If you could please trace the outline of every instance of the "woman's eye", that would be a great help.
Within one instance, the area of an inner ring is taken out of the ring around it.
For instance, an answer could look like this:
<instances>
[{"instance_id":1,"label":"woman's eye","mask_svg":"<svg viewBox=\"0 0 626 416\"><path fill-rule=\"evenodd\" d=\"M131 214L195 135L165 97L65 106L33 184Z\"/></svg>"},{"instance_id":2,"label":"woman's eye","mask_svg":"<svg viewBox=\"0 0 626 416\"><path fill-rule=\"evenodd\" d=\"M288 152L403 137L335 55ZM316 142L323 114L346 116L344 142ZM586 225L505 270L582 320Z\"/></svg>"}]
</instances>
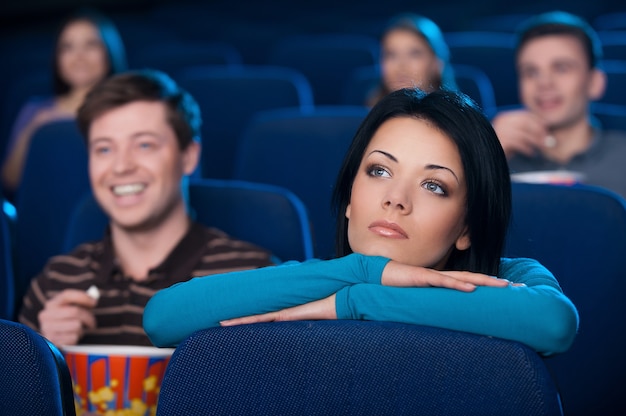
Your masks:
<instances>
[{"instance_id":1,"label":"woman's eye","mask_svg":"<svg viewBox=\"0 0 626 416\"><path fill-rule=\"evenodd\" d=\"M368 172L371 176L380 177L387 177L391 176L389 174L384 168L380 167L371 167Z\"/></svg>"},{"instance_id":2,"label":"woman's eye","mask_svg":"<svg viewBox=\"0 0 626 416\"><path fill-rule=\"evenodd\" d=\"M427 190L436 194L445 195L446 193L444 189L438 184L434 182L427 182L422 186Z\"/></svg>"}]
</instances>

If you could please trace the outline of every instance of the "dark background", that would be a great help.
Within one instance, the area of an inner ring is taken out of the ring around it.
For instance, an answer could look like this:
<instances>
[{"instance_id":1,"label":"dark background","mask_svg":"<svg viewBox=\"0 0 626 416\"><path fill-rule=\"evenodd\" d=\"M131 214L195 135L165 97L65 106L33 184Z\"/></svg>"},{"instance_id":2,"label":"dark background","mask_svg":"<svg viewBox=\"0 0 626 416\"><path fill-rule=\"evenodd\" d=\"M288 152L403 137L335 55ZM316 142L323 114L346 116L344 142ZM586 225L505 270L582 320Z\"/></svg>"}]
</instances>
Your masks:
<instances>
[{"instance_id":1,"label":"dark background","mask_svg":"<svg viewBox=\"0 0 626 416\"><path fill-rule=\"evenodd\" d=\"M261 62L266 47L279 37L291 33L344 32L378 35L385 20L396 13L409 11L422 14L436 21L444 31L451 31L481 28L481 24L491 16L506 14L515 16L557 9L565 10L583 16L592 24L596 17L615 11L626 11L626 4L614 0L538 1L480 1L476 2L456 0L429 1L371 0L356 1L326 0L315 1L185 0L93 0L89 1L69 0L8 0L0 3L0 33L3 43L9 42L16 36L26 36L41 39L40 47L44 48L46 37L66 14L80 6L93 6L109 15L117 23L125 41L132 46L136 42L149 42L151 38L148 33L154 33L154 42L161 36L174 36L194 39L207 39L227 41L239 47L248 64ZM146 38L133 39L142 28L147 29L140 34Z\"/></svg>"}]
</instances>

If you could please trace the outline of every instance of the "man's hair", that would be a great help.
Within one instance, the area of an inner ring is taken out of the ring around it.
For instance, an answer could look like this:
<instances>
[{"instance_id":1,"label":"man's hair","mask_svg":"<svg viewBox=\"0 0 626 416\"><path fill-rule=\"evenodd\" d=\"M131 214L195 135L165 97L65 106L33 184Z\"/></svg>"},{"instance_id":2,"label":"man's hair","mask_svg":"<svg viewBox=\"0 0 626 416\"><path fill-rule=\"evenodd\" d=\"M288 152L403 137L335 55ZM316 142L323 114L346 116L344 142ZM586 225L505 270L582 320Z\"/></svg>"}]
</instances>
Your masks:
<instances>
[{"instance_id":1,"label":"man's hair","mask_svg":"<svg viewBox=\"0 0 626 416\"><path fill-rule=\"evenodd\" d=\"M572 36L580 41L588 58L589 68L599 67L603 54L601 42L597 34L593 29L586 21L579 17L566 12L558 11L554 11L537 15L525 21L517 28L516 56L520 51L529 41L546 36L557 35L565 35Z\"/></svg>"},{"instance_id":2,"label":"man's hair","mask_svg":"<svg viewBox=\"0 0 626 416\"><path fill-rule=\"evenodd\" d=\"M87 95L77 114L77 120L79 128L84 137L88 140L90 127L94 120L109 111L137 101L160 102L165 103L167 110L167 121L173 129L176 135L180 149L185 149L194 140L200 141L201 114L198 104L190 94L178 86L174 80L164 73L156 70L140 70L127 72L112 76L95 86Z\"/></svg>"}]
</instances>

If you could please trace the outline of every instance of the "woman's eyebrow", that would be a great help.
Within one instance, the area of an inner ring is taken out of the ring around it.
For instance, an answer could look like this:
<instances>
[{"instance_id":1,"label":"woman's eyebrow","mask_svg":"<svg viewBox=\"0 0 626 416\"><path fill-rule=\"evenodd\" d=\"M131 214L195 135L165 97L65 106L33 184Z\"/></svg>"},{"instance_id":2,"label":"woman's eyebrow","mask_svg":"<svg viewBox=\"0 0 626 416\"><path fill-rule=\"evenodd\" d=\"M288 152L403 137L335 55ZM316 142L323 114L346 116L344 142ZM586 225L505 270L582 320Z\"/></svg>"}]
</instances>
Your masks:
<instances>
[{"instance_id":1,"label":"woman's eyebrow","mask_svg":"<svg viewBox=\"0 0 626 416\"><path fill-rule=\"evenodd\" d=\"M374 153L380 153L391 160L397 163L398 161L396 157L387 152L380 150L373 150L367 155L369 156Z\"/></svg>"},{"instance_id":2,"label":"woman's eyebrow","mask_svg":"<svg viewBox=\"0 0 626 416\"><path fill-rule=\"evenodd\" d=\"M425 166L425 168L431 170L439 170L441 169L449 171L454 177L456 179L457 183L461 183L460 182L457 176L452 169L449 168L444 166L432 164L430 164Z\"/></svg>"}]
</instances>

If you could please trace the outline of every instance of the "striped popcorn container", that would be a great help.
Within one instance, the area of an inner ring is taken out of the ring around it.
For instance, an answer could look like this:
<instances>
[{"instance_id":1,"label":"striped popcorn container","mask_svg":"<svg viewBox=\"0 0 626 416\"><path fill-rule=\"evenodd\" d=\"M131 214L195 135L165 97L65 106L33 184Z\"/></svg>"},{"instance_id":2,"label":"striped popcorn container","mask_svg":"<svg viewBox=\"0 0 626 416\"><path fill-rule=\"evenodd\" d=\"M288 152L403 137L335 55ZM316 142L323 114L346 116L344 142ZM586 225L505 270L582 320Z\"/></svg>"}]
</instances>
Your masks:
<instances>
[{"instance_id":1,"label":"striped popcorn container","mask_svg":"<svg viewBox=\"0 0 626 416\"><path fill-rule=\"evenodd\" d=\"M156 406L161 383L166 367L174 350L149 347L101 345L78 345L62 347L72 378L77 416L97 415L112 416L150 416L156 414Z\"/></svg>"}]
</instances>

